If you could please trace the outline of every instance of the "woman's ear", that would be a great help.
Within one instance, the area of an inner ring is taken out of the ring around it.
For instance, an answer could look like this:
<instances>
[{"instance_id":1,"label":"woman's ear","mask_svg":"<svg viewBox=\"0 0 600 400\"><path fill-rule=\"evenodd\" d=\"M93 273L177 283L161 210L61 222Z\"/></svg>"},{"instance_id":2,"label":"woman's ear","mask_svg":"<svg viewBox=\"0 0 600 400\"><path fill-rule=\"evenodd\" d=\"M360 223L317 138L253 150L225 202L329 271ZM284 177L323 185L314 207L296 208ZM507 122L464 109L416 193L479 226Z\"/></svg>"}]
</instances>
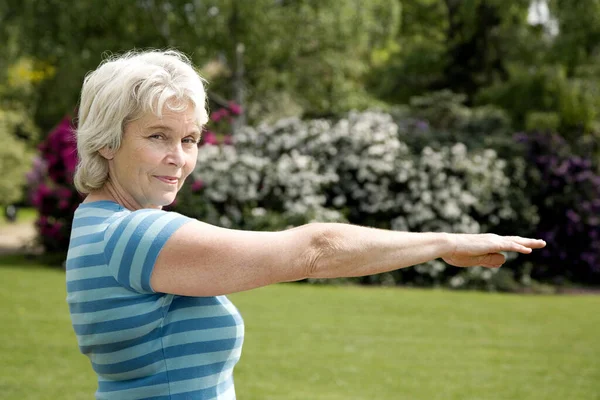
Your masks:
<instances>
[{"instance_id":1,"label":"woman's ear","mask_svg":"<svg viewBox=\"0 0 600 400\"><path fill-rule=\"evenodd\" d=\"M114 158L114 151L111 146L106 146L99 150L100 155L105 158L105 159L110 160L113 158Z\"/></svg>"}]
</instances>

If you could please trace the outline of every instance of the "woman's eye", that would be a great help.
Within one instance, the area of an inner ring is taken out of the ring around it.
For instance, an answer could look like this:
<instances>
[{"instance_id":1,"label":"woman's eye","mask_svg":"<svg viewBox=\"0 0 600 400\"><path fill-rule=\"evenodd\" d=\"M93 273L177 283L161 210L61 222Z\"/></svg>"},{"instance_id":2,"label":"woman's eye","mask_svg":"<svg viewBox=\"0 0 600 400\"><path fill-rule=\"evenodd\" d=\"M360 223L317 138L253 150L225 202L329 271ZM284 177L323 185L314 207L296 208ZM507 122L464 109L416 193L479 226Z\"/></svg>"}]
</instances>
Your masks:
<instances>
[{"instance_id":1,"label":"woman's eye","mask_svg":"<svg viewBox=\"0 0 600 400\"><path fill-rule=\"evenodd\" d=\"M154 134L148 137L151 137L149 138L156 139L163 139L164 137L164 135L160 134Z\"/></svg>"},{"instance_id":2,"label":"woman's eye","mask_svg":"<svg viewBox=\"0 0 600 400\"><path fill-rule=\"evenodd\" d=\"M196 139L192 137L187 137L189 138L184 138L183 141L184 143L189 144L196 144L197 142L197 140Z\"/></svg>"}]
</instances>

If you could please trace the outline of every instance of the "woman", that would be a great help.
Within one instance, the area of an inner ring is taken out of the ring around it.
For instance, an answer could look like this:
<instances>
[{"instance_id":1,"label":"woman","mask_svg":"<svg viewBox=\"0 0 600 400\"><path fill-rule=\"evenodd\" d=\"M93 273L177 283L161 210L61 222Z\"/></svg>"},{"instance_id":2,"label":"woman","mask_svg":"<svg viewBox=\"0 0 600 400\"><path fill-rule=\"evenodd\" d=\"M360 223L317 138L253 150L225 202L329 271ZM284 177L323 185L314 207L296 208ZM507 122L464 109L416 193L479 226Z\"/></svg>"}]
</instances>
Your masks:
<instances>
[{"instance_id":1,"label":"woman","mask_svg":"<svg viewBox=\"0 0 600 400\"><path fill-rule=\"evenodd\" d=\"M216 227L161 209L174 201L178 191L195 166L202 127L207 121L205 92L203 82L184 55L173 51L129 53L105 62L85 79L81 95L77 135L79 159L75 180L76 188L87 196L75 213L67 262L67 298L80 349L89 358L98 377L97 399L235 399L232 370L240 357L243 338L243 322L237 310L224 295L275 283L302 279L363 276L410 266L439 258L454 266L500 267L504 262L503 250L526 253L545 245L544 241L515 237L504 237L488 234L473 235L395 232L342 224L314 223L279 232L247 232Z\"/></svg>"}]
</instances>

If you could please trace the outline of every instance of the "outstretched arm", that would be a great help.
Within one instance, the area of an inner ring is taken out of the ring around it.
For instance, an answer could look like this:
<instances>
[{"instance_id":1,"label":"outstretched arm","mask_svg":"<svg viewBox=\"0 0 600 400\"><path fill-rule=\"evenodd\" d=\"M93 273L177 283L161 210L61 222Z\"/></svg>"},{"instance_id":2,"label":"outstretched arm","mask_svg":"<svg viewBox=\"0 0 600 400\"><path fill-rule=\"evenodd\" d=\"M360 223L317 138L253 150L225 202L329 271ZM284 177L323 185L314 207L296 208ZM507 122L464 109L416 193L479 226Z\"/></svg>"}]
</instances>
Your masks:
<instances>
[{"instance_id":1,"label":"outstretched arm","mask_svg":"<svg viewBox=\"0 0 600 400\"><path fill-rule=\"evenodd\" d=\"M506 261L500 252L514 251L526 254L545 245L543 241L514 237L505 237L489 234L473 235L438 233L417 233L389 231L346 224L328 223L313 223L280 232L254 232L225 229L194 221L179 228L166 243L157 260L151 279L154 291L193 296L208 296L232 293L279 282L293 281L311 277L322 278L365 276L411 266L439 258L454 266L473 266L498 267Z\"/></svg>"}]
</instances>

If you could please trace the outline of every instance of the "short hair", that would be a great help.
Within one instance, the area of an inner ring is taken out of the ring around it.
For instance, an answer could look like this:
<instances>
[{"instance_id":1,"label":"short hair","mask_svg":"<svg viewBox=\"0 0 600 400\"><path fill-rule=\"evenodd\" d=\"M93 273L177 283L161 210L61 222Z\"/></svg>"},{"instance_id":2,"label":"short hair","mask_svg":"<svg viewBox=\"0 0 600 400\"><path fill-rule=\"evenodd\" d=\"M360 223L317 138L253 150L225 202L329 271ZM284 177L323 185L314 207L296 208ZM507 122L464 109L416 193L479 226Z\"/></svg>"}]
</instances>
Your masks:
<instances>
[{"instance_id":1,"label":"short hair","mask_svg":"<svg viewBox=\"0 0 600 400\"><path fill-rule=\"evenodd\" d=\"M76 135L77 141L78 163L74 177L74 185L79 192L85 194L102 187L108 179L108 162L98 151L107 147L115 151L119 149L126 124L141 117L149 111L160 117L164 106L173 111L184 111L191 102L195 110L196 122L200 128L208 121L204 80L195 70L187 56L175 50L149 50L147 51L132 51L105 59L97 69L87 74L82 87L78 116Z\"/></svg>"}]
</instances>

